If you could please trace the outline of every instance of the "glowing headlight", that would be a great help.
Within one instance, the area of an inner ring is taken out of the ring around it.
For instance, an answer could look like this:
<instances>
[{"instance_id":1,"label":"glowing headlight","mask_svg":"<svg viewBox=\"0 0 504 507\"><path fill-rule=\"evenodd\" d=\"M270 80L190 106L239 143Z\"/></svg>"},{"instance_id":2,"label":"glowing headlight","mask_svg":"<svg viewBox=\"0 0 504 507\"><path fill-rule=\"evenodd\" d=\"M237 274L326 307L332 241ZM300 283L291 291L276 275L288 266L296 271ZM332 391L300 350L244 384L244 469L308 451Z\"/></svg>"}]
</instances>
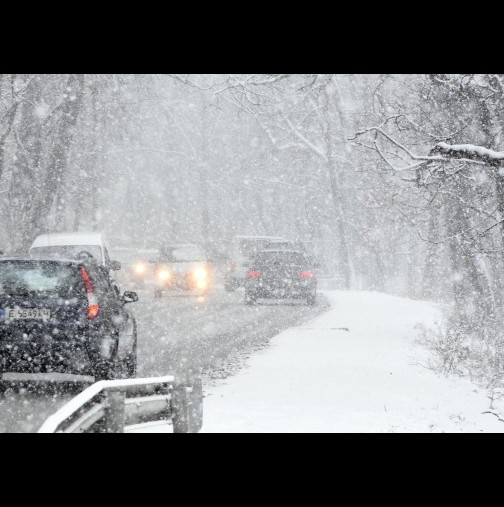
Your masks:
<instances>
[{"instance_id":1,"label":"glowing headlight","mask_svg":"<svg viewBox=\"0 0 504 507\"><path fill-rule=\"evenodd\" d=\"M163 281L167 281L170 278L171 274L169 271L165 270L162 270L158 272L158 276L159 280Z\"/></svg>"},{"instance_id":2,"label":"glowing headlight","mask_svg":"<svg viewBox=\"0 0 504 507\"><path fill-rule=\"evenodd\" d=\"M206 270L202 268L200 268L195 270L193 275L196 280L204 280L207 278L208 274Z\"/></svg>"},{"instance_id":3,"label":"glowing headlight","mask_svg":"<svg viewBox=\"0 0 504 507\"><path fill-rule=\"evenodd\" d=\"M145 272L146 268L146 267L143 263L139 263L134 266L134 270L136 274L142 274Z\"/></svg>"},{"instance_id":4,"label":"glowing headlight","mask_svg":"<svg viewBox=\"0 0 504 507\"><path fill-rule=\"evenodd\" d=\"M207 281L205 280L197 280L196 283L196 287L199 289L206 289L207 287Z\"/></svg>"}]
</instances>

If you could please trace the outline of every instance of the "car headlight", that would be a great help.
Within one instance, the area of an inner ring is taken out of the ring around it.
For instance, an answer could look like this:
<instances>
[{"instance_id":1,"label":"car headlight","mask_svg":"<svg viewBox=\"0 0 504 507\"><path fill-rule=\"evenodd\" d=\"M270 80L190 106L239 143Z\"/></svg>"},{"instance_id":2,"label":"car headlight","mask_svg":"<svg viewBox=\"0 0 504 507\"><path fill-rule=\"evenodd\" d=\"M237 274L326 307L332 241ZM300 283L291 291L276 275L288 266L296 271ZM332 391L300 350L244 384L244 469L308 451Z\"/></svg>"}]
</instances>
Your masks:
<instances>
[{"instance_id":1,"label":"car headlight","mask_svg":"<svg viewBox=\"0 0 504 507\"><path fill-rule=\"evenodd\" d=\"M208 275L207 271L203 268L199 268L194 271L193 275L196 280L207 280L205 279L209 276Z\"/></svg>"},{"instance_id":2,"label":"car headlight","mask_svg":"<svg viewBox=\"0 0 504 507\"><path fill-rule=\"evenodd\" d=\"M146 268L145 264L141 263L137 263L134 267L134 272L139 275L144 273L146 269Z\"/></svg>"},{"instance_id":3,"label":"car headlight","mask_svg":"<svg viewBox=\"0 0 504 507\"><path fill-rule=\"evenodd\" d=\"M162 281L166 281L171 277L171 273L167 270L160 270L157 275L159 280Z\"/></svg>"},{"instance_id":4,"label":"car headlight","mask_svg":"<svg viewBox=\"0 0 504 507\"><path fill-rule=\"evenodd\" d=\"M196 285L197 289L198 289L202 290L207 288L207 281L203 279L201 279L196 281Z\"/></svg>"}]
</instances>

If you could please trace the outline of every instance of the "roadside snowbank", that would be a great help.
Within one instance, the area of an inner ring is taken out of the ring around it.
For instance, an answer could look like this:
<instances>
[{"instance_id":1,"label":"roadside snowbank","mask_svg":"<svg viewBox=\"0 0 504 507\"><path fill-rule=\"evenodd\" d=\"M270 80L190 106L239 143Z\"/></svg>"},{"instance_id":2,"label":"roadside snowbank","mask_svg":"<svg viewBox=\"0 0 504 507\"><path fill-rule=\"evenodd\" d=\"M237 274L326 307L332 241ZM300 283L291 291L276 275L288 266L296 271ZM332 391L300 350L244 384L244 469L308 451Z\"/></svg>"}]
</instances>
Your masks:
<instances>
[{"instance_id":1,"label":"roadside snowbank","mask_svg":"<svg viewBox=\"0 0 504 507\"><path fill-rule=\"evenodd\" d=\"M491 414L482 414L491 404L484 390L463 379L442 377L425 368L430 353L414 342L419 332L415 326L420 323L429 327L442 317L434 304L370 292L324 291L331 304L331 310L300 327L288 329L272 339L268 347L255 353L239 373L205 388L203 432L504 432L504 424Z\"/></svg>"}]
</instances>

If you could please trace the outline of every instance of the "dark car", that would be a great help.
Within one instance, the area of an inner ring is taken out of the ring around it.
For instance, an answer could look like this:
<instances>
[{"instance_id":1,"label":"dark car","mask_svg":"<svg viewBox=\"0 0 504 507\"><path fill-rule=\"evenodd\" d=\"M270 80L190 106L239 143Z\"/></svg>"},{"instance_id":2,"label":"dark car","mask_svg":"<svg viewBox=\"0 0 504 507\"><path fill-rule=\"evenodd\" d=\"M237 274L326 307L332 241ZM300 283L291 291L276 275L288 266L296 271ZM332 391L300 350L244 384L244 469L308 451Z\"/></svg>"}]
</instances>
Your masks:
<instances>
[{"instance_id":1,"label":"dark car","mask_svg":"<svg viewBox=\"0 0 504 507\"><path fill-rule=\"evenodd\" d=\"M139 297L133 292L126 292L121 296L117 287L110 278L106 269L101 266L91 257L80 259L67 259L0 258L0 375L4 380L9 377L8 373L39 374L60 373L95 376L95 380L135 376L137 331L134 317L125 307L125 303L136 301Z\"/></svg>"},{"instance_id":2,"label":"dark car","mask_svg":"<svg viewBox=\"0 0 504 507\"><path fill-rule=\"evenodd\" d=\"M304 252L291 250L264 250L256 255L251 264L245 284L245 303L249 305L255 303L259 298L300 299L305 299L308 305L314 305L316 301L317 279L313 271L313 262Z\"/></svg>"}]
</instances>

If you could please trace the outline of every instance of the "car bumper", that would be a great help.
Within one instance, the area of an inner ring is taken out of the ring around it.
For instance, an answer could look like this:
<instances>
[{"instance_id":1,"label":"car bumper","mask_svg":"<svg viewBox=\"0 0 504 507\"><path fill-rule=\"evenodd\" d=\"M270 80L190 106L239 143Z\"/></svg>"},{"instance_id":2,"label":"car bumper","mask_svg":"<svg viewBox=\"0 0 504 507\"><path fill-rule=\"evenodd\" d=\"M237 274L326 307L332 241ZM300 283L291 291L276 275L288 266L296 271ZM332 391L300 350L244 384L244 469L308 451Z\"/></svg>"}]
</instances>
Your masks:
<instances>
[{"instance_id":1,"label":"car bumper","mask_svg":"<svg viewBox=\"0 0 504 507\"><path fill-rule=\"evenodd\" d=\"M90 375L83 375L64 373L50 372L52 373L24 373L8 372L6 373L0 374L0 381L17 383L22 382L55 382L86 383L95 381L95 377Z\"/></svg>"},{"instance_id":2,"label":"car bumper","mask_svg":"<svg viewBox=\"0 0 504 507\"><path fill-rule=\"evenodd\" d=\"M62 373L86 375L94 375L95 370L104 360L102 344L104 340L110 339L93 332L76 334L68 333L59 334L57 339L47 334L33 335L6 334L0 335L0 373Z\"/></svg>"},{"instance_id":3,"label":"car bumper","mask_svg":"<svg viewBox=\"0 0 504 507\"><path fill-rule=\"evenodd\" d=\"M0 346L0 372L6 372L29 373L47 373L52 372L65 373L92 374L93 370L93 363L90 358L89 354L84 345L74 342L61 341L61 342L50 344L45 344L30 342L2 343Z\"/></svg>"},{"instance_id":4,"label":"car bumper","mask_svg":"<svg viewBox=\"0 0 504 507\"><path fill-rule=\"evenodd\" d=\"M316 290L316 284L309 282L304 283L302 282L282 285L263 283L265 282L254 282L249 280L245 285L246 293L250 296L257 298L276 298L280 299L285 298L305 298L313 294Z\"/></svg>"}]
</instances>

